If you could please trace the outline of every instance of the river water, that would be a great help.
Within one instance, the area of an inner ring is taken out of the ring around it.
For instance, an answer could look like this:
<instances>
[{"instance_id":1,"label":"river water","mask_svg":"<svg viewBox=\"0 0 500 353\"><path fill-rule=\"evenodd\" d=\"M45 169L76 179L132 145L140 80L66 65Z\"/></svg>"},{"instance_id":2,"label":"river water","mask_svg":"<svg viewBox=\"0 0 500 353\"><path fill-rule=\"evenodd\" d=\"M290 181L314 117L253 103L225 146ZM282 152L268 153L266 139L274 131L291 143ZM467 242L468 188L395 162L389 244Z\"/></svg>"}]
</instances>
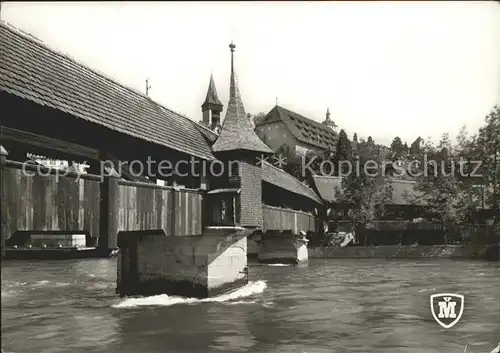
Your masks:
<instances>
[{"instance_id":1,"label":"river water","mask_svg":"<svg viewBox=\"0 0 500 353\"><path fill-rule=\"evenodd\" d=\"M2 343L4 352L25 353L85 352L126 353L199 353L222 352L316 353L323 352L431 353L435 352L462 353L468 344L467 353L480 352L488 353L500 342L500 263L441 260L388 260L374 259L310 260L308 264L299 266L269 266L250 264L250 284L231 294L208 300L193 300L164 296L121 299L115 295L116 259L49 262L30 262L10 261L2 264ZM432 319L428 295L441 292L465 294L465 309L461 320L451 329L443 329Z\"/></svg>"}]
</instances>

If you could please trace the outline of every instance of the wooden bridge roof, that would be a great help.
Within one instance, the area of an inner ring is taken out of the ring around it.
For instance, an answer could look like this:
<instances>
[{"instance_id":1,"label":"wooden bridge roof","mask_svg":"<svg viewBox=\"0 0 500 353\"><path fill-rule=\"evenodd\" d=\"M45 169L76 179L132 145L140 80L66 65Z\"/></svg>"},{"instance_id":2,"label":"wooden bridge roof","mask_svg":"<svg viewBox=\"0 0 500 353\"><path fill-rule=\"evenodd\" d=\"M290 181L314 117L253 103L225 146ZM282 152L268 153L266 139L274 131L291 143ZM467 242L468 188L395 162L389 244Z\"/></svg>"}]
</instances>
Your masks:
<instances>
[{"instance_id":1,"label":"wooden bridge roof","mask_svg":"<svg viewBox=\"0 0 500 353\"><path fill-rule=\"evenodd\" d=\"M262 179L263 181L307 198L317 203L321 204L323 203L320 197L310 188L291 175L285 171L270 164L266 162L262 162Z\"/></svg>"},{"instance_id":2,"label":"wooden bridge roof","mask_svg":"<svg viewBox=\"0 0 500 353\"><path fill-rule=\"evenodd\" d=\"M41 105L53 108L89 122L101 125L115 131L204 159L214 159L210 146L203 133L195 122L155 102L143 94L123 85L64 54L52 49L45 44L0 21L0 46L1 50L0 71L0 90Z\"/></svg>"}]
</instances>

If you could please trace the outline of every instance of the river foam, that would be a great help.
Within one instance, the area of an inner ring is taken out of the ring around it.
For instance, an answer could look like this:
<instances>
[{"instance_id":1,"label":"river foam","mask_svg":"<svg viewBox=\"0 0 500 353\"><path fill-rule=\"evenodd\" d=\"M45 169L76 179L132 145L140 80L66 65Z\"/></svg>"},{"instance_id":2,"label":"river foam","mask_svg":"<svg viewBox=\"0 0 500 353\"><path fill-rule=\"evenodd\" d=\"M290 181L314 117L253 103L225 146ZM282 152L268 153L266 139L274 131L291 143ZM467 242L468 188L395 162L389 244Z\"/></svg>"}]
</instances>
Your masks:
<instances>
[{"instance_id":1,"label":"river foam","mask_svg":"<svg viewBox=\"0 0 500 353\"><path fill-rule=\"evenodd\" d=\"M112 306L114 308L134 308L142 306L169 306L177 304L191 304L209 302L220 302L218 303L230 302L227 304L236 304L235 299L236 300L262 293L267 286L265 281L256 281L254 282L250 282L246 285L232 292L215 297L202 299L171 296L165 294L146 297L132 298L128 298ZM247 304L253 303L255 302L246 301L243 303ZM242 300L238 302L243 304Z\"/></svg>"}]
</instances>

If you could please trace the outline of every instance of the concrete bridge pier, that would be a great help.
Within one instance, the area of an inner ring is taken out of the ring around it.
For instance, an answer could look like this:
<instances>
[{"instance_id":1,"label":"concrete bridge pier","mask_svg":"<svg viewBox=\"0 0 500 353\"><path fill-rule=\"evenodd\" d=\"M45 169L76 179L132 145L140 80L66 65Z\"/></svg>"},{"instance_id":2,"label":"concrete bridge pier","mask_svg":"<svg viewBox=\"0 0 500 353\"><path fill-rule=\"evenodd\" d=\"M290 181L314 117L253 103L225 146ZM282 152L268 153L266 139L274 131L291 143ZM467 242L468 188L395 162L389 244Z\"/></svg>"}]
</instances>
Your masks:
<instances>
[{"instance_id":1,"label":"concrete bridge pier","mask_svg":"<svg viewBox=\"0 0 500 353\"><path fill-rule=\"evenodd\" d=\"M247 238L247 257L250 258L256 258L258 257L259 249L259 243L262 237L262 232L258 231L256 231Z\"/></svg>"},{"instance_id":2,"label":"concrete bridge pier","mask_svg":"<svg viewBox=\"0 0 500 353\"><path fill-rule=\"evenodd\" d=\"M117 286L116 292L121 296L165 294L186 297L204 298L216 296L238 288L248 283L247 254L247 236L253 232L240 226L206 227L202 235L190 236L166 236L163 230L120 232L118 236L118 243L120 250L118 261Z\"/></svg>"},{"instance_id":3,"label":"concrete bridge pier","mask_svg":"<svg viewBox=\"0 0 500 353\"><path fill-rule=\"evenodd\" d=\"M293 234L291 231L286 231L282 232L268 232L264 233L258 243L258 261L262 263L279 263L296 264L303 263L308 261L308 247L307 249L308 240L305 236Z\"/></svg>"}]
</instances>

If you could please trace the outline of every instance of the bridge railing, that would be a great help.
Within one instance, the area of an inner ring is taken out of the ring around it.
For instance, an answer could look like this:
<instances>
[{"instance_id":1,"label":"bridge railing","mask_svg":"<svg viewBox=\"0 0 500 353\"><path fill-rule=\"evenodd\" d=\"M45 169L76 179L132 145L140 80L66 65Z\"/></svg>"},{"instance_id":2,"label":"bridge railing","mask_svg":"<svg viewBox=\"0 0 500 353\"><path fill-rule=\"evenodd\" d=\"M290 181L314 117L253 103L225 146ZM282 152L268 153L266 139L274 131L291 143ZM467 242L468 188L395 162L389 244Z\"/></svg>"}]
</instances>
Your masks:
<instances>
[{"instance_id":1,"label":"bridge railing","mask_svg":"<svg viewBox=\"0 0 500 353\"><path fill-rule=\"evenodd\" d=\"M297 234L301 231L315 231L315 218L313 214L296 210L289 209L265 205L263 205L263 231L277 231L281 232L286 231L292 231L292 233Z\"/></svg>"},{"instance_id":2,"label":"bridge railing","mask_svg":"<svg viewBox=\"0 0 500 353\"><path fill-rule=\"evenodd\" d=\"M202 207L203 191L162 186L154 184L121 180L112 177L66 171L37 164L23 163L4 159L2 162L1 181L2 252L5 248L5 241L16 233L21 233L24 240L28 234L41 233L86 234L86 242L88 246L97 244L104 248L115 248L117 232L122 231L161 229L168 235L198 235L202 233Z\"/></svg>"},{"instance_id":3,"label":"bridge railing","mask_svg":"<svg viewBox=\"0 0 500 353\"><path fill-rule=\"evenodd\" d=\"M147 183L118 180L118 231L130 231L156 229L162 229L168 235L182 236L185 235L198 235L202 234L202 206L203 196L201 191L196 189L189 189L163 186Z\"/></svg>"},{"instance_id":4,"label":"bridge railing","mask_svg":"<svg viewBox=\"0 0 500 353\"><path fill-rule=\"evenodd\" d=\"M75 172L65 172L65 176L61 176L61 171L56 169L43 166L6 160L2 170L1 186L2 190L1 208L3 224L2 237L6 239L16 232L21 231L43 232L52 231L83 232L92 237L97 237L99 230L99 221L100 177L92 174L79 174Z\"/></svg>"}]
</instances>

